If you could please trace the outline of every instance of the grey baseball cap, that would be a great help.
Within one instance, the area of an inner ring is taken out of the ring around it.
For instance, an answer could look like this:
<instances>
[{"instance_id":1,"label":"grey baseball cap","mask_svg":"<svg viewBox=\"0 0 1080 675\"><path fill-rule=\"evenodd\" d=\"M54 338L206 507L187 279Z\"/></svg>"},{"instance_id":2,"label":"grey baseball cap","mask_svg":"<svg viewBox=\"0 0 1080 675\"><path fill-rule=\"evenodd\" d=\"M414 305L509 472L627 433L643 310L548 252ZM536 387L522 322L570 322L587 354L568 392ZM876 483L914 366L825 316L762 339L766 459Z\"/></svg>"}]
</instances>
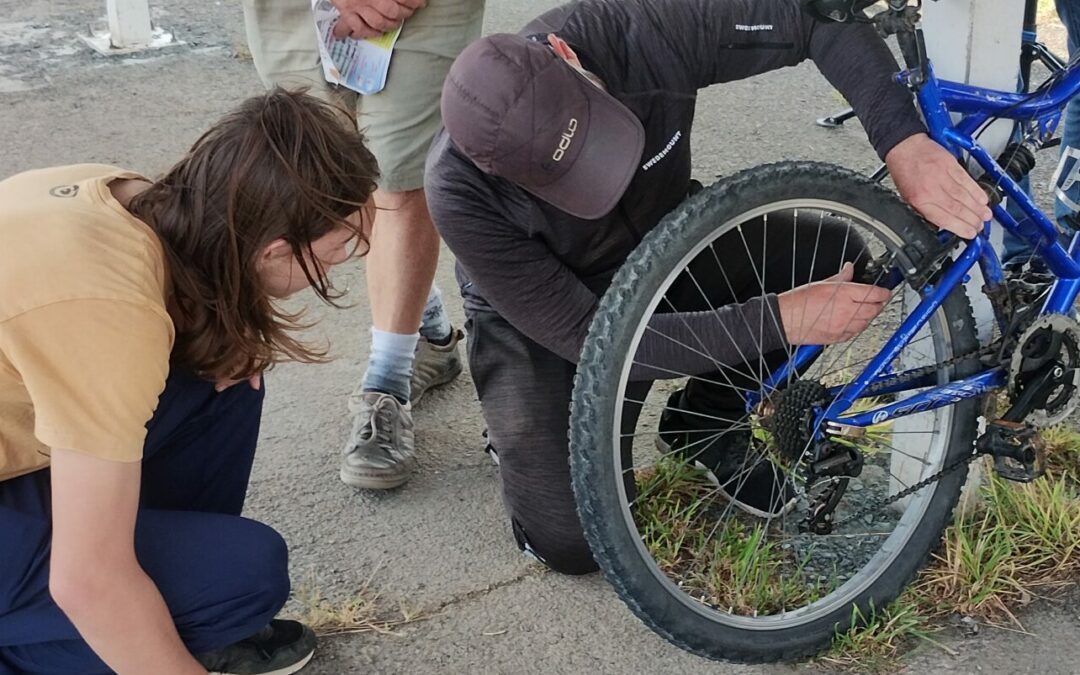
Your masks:
<instances>
[{"instance_id":1,"label":"grey baseball cap","mask_svg":"<svg viewBox=\"0 0 1080 675\"><path fill-rule=\"evenodd\" d=\"M485 173L509 180L553 206L579 218L596 219L608 214L621 198L639 166L644 145L644 129L635 114L557 56L546 44L514 34L493 34L469 45L455 60L444 83L441 102L444 125L455 145Z\"/></svg>"}]
</instances>

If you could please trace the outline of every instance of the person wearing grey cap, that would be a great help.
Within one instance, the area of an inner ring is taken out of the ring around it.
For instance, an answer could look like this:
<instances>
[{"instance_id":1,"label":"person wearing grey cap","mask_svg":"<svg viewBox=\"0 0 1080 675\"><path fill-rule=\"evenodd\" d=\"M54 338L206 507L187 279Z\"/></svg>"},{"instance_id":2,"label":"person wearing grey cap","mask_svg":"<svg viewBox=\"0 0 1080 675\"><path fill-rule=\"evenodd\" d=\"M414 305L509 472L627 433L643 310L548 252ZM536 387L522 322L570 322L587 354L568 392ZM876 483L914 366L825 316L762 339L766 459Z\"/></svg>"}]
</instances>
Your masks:
<instances>
[{"instance_id":1,"label":"person wearing grey cap","mask_svg":"<svg viewBox=\"0 0 1080 675\"><path fill-rule=\"evenodd\" d=\"M855 108L877 153L886 161L902 196L931 222L963 237L972 238L991 216L985 196L949 153L929 139L906 91L891 78L898 65L870 25L817 23L800 9L800 0L582 0L546 12L515 35L491 35L465 48L451 69L441 97L444 126L428 154L425 183L433 221L454 254L468 318L470 367L489 430L489 446L499 461L505 501L517 545L558 571L577 575L596 569L578 521L569 476L567 436L569 402L577 360L593 314L614 273L643 236L691 191L690 135L697 90L811 59ZM889 298L885 290L851 282L860 243L839 246L843 231L826 222L817 251L834 251L835 258L805 271L791 253L767 251L772 269L793 270L801 286L747 300L734 296L715 312L686 312L654 316L675 331L680 321L707 342L721 364L743 363L745 352L765 356L791 344L829 344L859 333ZM770 475L739 478L774 494L739 496L741 509L767 517L789 506L784 482L777 500L775 469L766 462L754 468ZM716 419L735 406L731 388L714 386L676 392L682 409L710 410ZM635 362L656 364L687 374L686 349L675 353L649 331L643 338ZM751 250L766 252L763 225L760 240L743 251L720 251L732 263L752 268ZM714 454L723 457L746 455L749 439L734 433ZM766 310L782 318L775 330L759 337L756 331ZM769 219L769 236L793 238L792 224ZM629 375L646 385L659 374L636 366ZM825 316L814 322L796 320L795 306L807 316ZM813 270L842 270L826 280Z\"/></svg>"}]
</instances>

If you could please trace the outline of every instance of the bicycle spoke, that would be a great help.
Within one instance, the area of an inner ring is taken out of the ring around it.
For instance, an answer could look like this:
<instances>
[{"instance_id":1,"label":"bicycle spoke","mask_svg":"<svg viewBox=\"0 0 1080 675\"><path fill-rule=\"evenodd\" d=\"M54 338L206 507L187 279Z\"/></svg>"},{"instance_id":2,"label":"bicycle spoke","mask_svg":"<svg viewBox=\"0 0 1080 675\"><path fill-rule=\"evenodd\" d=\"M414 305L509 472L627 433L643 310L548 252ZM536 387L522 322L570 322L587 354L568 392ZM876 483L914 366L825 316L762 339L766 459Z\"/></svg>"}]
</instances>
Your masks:
<instances>
[{"instance_id":1,"label":"bicycle spoke","mask_svg":"<svg viewBox=\"0 0 1080 675\"><path fill-rule=\"evenodd\" d=\"M761 295L765 294L764 276L759 272L749 245L743 232L742 225L739 225L736 230L739 234L750 265L758 284L758 288L762 291ZM771 304L765 303L767 307L775 328L782 336L784 332L779 319L774 312ZM758 382L764 381L763 360L759 358L758 363ZM760 312L759 317L759 336L763 336L764 326L764 312ZM760 338L757 343L760 355L762 341ZM767 220L762 225L763 229L767 234ZM789 344L787 351L790 360L792 351Z\"/></svg>"},{"instance_id":2,"label":"bicycle spoke","mask_svg":"<svg viewBox=\"0 0 1080 675\"><path fill-rule=\"evenodd\" d=\"M808 205L794 201L715 224L703 240L704 224L690 240L676 242L682 258L667 257L660 268L640 265L635 284L651 284L640 291L627 283L621 290L635 324L602 345L624 344L628 334L662 346L654 356L619 353L622 385L628 368L650 373L661 384L640 394L630 387L599 407L604 438L614 438L616 473L588 478L597 489L623 484L624 517L641 539L641 548L669 592L685 594L705 607L697 610L728 626L727 616L747 622L766 617L791 627L821 616L816 601L832 596L846 602L894 556L880 552L901 551L918 519L908 515L911 505L925 505L933 491L919 492L885 510L874 506L941 469L954 418L940 414L911 416L864 429L829 420L798 398L785 400L785 392L801 380L820 382L829 391L843 393L876 356L910 311L910 286L906 280L890 291L881 313L852 339L827 346L795 368L796 343L762 354L768 331L784 332L784 323L767 295L829 277L847 261L861 269L872 259L882 264L866 281L875 286L894 272L905 243L888 220L869 220L853 207L830 208L829 198L808 197ZM883 371L884 377L925 367L951 353L942 312L936 312ZM839 285L791 313L808 329L816 323L847 331L866 322L834 302L846 291ZM847 414L868 414L907 395L896 392L875 395L870 391ZM829 475L846 453L857 452L864 468L857 478ZM757 317L745 321L725 307L744 301L764 303ZM818 535L814 510L829 507L836 531ZM786 357L788 365L775 390L765 391L764 382ZM696 323L690 313L712 311L717 323ZM590 501L593 517L616 517L595 511L600 501ZM688 358L693 367L674 365ZM673 314L662 324L653 318ZM758 402L747 412L746 399ZM633 313L644 305L652 313ZM868 287L864 300L877 291Z\"/></svg>"},{"instance_id":3,"label":"bicycle spoke","mask_svg":"<svg viewBox=\"0 0 1080 675\"><path fill-rule=\"evenodd\" d=\"M717 372L723 376L727 381L728 386L738 388L727 376L725 372L729 367L723 365L718 362L711 356L689 346L679 340L666 335L646 325L646 330L656 334L672 343L684 348L691 352L704 357L712 361L717 367ZM743 391L751 391L747 389L742 388ZM695 335L695 339L701 340Z\"/></svg>"},{"instance_id":4,"label":"bicycle spoke","mask_svg":"<svg viewBox=\"0 0 1080 675\"><path fill-rule=\"evenodd\" d=\"M677 408L671 407L665 404L660 404L650 403L646 401L641 401L624 396L624 402L632 403L644 406L648 405L654 408L658 407L663 410L679 412L683 414L687 414L715 421L723 422L738 423L743 420L735 420L720 417L687 409Z\"/></svg>"},{"instance_id":5,"label":"bicycle spoke","mask_svg":"<svg viewBox=\"0 0 1080 675\"><path fill-rule=\"evenodd\" d=\"M708 295L693 273L688 267L686 273L709 309L716 318L717 323L731 342L735 348L743 362L748 368L752 369L753 367L748 358L734 339L727 327L720 319L717 313L718 310L710 300ZM760 333L758 338L755 342L755 347L760 354L762 343ZM721 266L720 269L721 273L730 290L731 286ZM733 289L731 291L731 297L737 297ZM721 264L717 261L718 266Z\"/></svg>"},{"instance_id":6,"label":"bicycle spoke","mask_svg":"<svg viewBox=\"0 0 1080 675\"><path fill-rule=\"evenodd\" d=\"M671 374L676 378L683 378L713 385L727 386L745 393L757 393L756 391L743 387L739 387L728 382L720 382L696 375L691 375L659 366L644 363L635 359L632 363L643 368L647 368Z\"/></svg>"},{"instance_id":7,"label":"bicycle spoke","mask_svg":"<svg viewBox=\"0 0 1080 675\"><path fill-rule=\"evenodd\" d=\"M743 428L748 429L752 427L748 424L743 424L730 427L720 428L698 429L667 430L663 433L671 434L694 433L707 433L728 431L737 428ZM643 432L622 433L618 436L621 438L627 438L649 436L658 436L658 431L647 431Z\"/></svg>"},{"instance_id":8,"label":"bicycle spoke","mask_svg":"<svg viewBox=\"0 0 1080 675\"><path fill-rule=\"evenodd\" d=\"M868 442L879 446L913 460L919 462L924 466L930 466L930 462L923 458L916 456L877 439L873 439ZM926 432L901 432L904 433L928 433Z\"/></svg>"}]
</instances>

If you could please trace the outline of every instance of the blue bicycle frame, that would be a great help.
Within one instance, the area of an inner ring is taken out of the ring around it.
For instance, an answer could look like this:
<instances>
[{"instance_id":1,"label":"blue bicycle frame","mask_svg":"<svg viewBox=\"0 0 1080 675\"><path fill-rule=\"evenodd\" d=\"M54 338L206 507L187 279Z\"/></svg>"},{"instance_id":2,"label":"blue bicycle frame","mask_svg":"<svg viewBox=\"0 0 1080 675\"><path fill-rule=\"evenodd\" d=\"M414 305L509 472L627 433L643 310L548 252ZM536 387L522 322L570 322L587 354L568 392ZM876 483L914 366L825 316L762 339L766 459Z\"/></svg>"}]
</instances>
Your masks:
<instances>
[{"instance_id":1,"label":"blue bicycle frame","mask_svg":"<svg viewBox=\"0 0 1080 675\"><path fill-rule=\"evenodd\" d=\"M929 62L923 66L916 96L932 138L959 158L966 155L973 159L1027 217L1018 223L1000 204L992 209L996 220L1009 231L1027 241L1057 277L1040 314L1068 313L1080 291L1080 233L1074 236L1067 251L1060 243L1056 225L1038 209L1030 197L973 138L979 129L994 118L1012 119L1025 124L1044 140L1054 133L1066 103L1080 90L1080 63L1070 64L1047 90L1034 94L997 91L937 79ZM976 262L989 285L1005 283L1001 263L989 240L990 222L979 236L969 241L947 266L938 283L921 289L922 299L881 350L854 380L830 391L836 398L817 414L814 428L820 430L825 422L862 428L895 418L950 405L979 396L1006 385L1007 375L1000 366L937 387L937 374L873 390L873 394L925 389L901 401L852 414L845 414L871 385L904 373L887 372L889 366L957 286L964 283ZM765 381L762 393L748 396L748 411L760 401L763 394L773 390L822 352L821 346L803 346L796 349L791 358ZM911 71L901 71L896 80L909 87L913 78ZM954 123L952 114L961 116Z\"/></svg>"}]
</instances>

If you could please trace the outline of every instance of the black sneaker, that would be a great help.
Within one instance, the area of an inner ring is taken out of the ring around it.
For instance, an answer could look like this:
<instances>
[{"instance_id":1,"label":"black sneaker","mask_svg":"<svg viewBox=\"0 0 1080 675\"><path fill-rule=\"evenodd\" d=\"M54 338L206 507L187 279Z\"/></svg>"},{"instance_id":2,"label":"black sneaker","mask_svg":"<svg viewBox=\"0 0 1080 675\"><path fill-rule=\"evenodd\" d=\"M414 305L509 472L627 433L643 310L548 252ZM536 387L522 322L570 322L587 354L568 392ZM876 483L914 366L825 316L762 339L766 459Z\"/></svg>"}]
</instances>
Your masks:
<instances>
[{"instance_id":1,"label":"black sneaker","mask_svg":"<svg viewBox=\"0 0 1080 675\"><path fill-rule=\"evenodd\" d=\"M201 665L209 671L209 675L290 675L302 669L312 658L316 643L316 636L310 628L296 621L274 619L268 626L248 638L234 644L195 657Z\"/></svg>"},{"instance_id":2,"label":"black sneaker","mask_svg":"<svg viewBox=\"0 0 1080 675\"><path fill-rule=\"evenodd\" d=\"M659 450L665 454L672 453L683 457L697 468L705 472L706 476L733 505L745 512L758 517L771 519L784 515L796 507L797 497L791 479L753 447L754 441L750 431L741 429L718 432L715 420L700 418L711 428L707 431L694 431L694 421L688 422L685 415L670 409L680 407L682 391L676 391L669 399L667 408L661 416L656 443Z\"/></svg>"},{"instance_id":3,"label":"black sneaker","mask_svg":"<svg viewBox=\"0 0 1080 675\"><path fill-rule=\"evenodd\" d=\"M704 468L707 476L733 505L747 513L762 518L771 519L780 517L792 511L797 506L797 497L791 479L766 458L758 456L749 461L745 454L730 461L727 467Z\"/></svg>"}]
</instances>

